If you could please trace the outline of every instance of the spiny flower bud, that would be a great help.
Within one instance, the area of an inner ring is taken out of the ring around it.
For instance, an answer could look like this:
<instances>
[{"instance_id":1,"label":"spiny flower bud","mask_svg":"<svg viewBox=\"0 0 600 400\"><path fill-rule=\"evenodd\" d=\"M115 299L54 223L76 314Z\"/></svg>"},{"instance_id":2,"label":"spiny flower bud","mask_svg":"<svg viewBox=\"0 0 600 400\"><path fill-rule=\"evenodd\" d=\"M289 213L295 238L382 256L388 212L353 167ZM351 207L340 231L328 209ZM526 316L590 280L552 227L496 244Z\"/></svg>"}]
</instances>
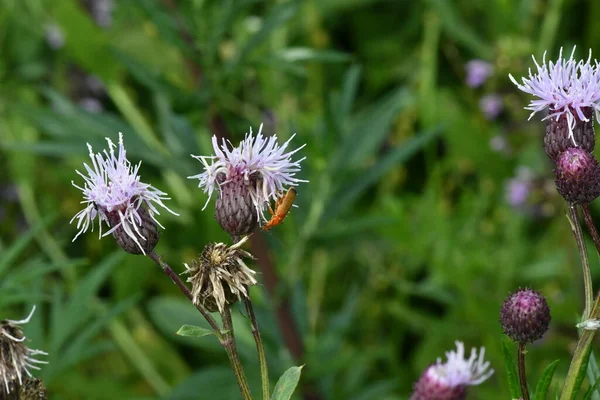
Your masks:
<instances>
[{"instance_id":1,"label":"spiny flower bud","mask_svg":"<svg viewBox=\"0 0 600 400\"><path fill-rule=\"evenodd\" d=\"M490 363L484 360L485 348L481 347L479 355L474 347L471 351L471 356L466 360L463 342L456 341L457 350L446 352L447 362L443 364L439 357L437 363L430 366L424 371L419 380L415 383L413 393L409 400L465 400L468 386L477 385L485 381L493 374L494 370L489 368Z\"/></svg>"},{"instance_id":2,"label":"spiny flower bud","mask_svg":"<svg viewBox=\"0 0 600 400\"><path fill-rule=\"evenodd\" d=\"M562 153L559 157L555 171L557 189L566 201L573 204L587 204L591 202L600 195L600 168L595 158L588 151L578 148L570 148Z\"/></svg>"},{"instance_id":3,"label":"spiny flower bud","mask_svg":"<svg viewBox=\"0 0 600 400\"><path fill-rule=\"evenodd\" d=\"M138 255L151 253L158 242L159 238L158 225L143 205L140 205L136 211L139 218L135 224L126 224L120 223L123 213L120 209L105 214L110 225L116 227L112 232L113 237L122 249L131 254Z\"/></svg>"},{"instance_id":4,"label":"spiny flower bud","mask_svg":"<svg viewBox=\"0 0 600 400\"><path fill-rule=\"evenodd\" d=\"M548 329L551 318L550 313L550 309L544 297L538 292L528 288L518 290L507 298L502 305L500 313L500 322L504 332L507 335L513 340L520 343L531 343L541 338Z\"/></svg>"},{"instance_id":5,"label":"spiny flower bud","mask_svg":"<svg viewBox=\"0 0 600 400\"><path fill-rule=\"evenodd\" d=\"M193 303L202 306L211 312L222 312L225 308L237 301L241 300L241 296L248 297L248 286L252 286L257 282L254 276L256 272L246 266L243 260L245 258L253 259L252 255L240 247L248 240L247 236L232 246L228 246L223 243L210 243L206 245L202 253L198 259L192 260L191 265L185 264L186 269L185 273L189 274L187 281L192 284Z\"/></svg>"},{"instance_id":6,"label":"spiny flower bud","mask_svg":"<svg viewBox=\"0 0 600 400\"><path fill-rule=\"evenodd\" d=\"M258 225L259 221L256 215L256 211L251 193L251 187L256 185L255 181L259 178L255 174L246 181L243 176L236 176L224 183L221 182L220 191L215 206L215 217L222 228L232 237L239 237L251 233ZM223 173L220 180L225 181L225 177Z\"/></svg>"},{"instance_id":7,"label":"spiny flower bud","mask_svg":"<svg viewBox=\"0 0 600 400\"><path fill-rule=\"evenodd\" d=\"M28 323L32 317L35 310L35 305L27 318L22 320L4 320L0 321L0 399L10 398L11 392L13 393L23 385L25 375L31 376L30 369L41 369L34 364L45 364L48 362L35 359L34 357L38 355L47 355L47 353L40 350L34 350L27 347L25 343L26 338L24 335L20 325Z\"/></svg>"},{"instance_id":8,"label":"spiny flower bud","mask_svg":"<svg viewBox=\"0 0 600 400\"><path fill-rule=\"evenodd\" d=\"M580 120L576 114L573 118L574 122L571 135L567 115L563 114L557 117L547 119L546 132L544 139L544 149L549 158L557 162L561 154L568 149L577 147L585 150L590 153L594 152L595 143L594 122L593 109L590 107L584 107L581 111L587 120Z\"/></svg>"}]
</instances>

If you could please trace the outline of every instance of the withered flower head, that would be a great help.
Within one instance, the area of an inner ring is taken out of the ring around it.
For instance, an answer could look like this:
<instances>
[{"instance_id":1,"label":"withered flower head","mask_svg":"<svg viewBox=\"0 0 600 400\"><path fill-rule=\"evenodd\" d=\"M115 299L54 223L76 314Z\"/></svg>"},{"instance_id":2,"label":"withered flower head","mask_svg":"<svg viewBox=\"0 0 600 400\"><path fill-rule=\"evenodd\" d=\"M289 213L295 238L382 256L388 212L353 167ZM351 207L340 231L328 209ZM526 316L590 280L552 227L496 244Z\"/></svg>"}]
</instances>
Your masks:
<instances>
[{"instance_id":1,"label":"withered flower head","mask_svg":"<svg viewBox=\"0 0 600 400\"><path fill-rule=\"evenodd\" d=\"M244 258L254 259L252 255L240 247L247 241L247 236L234 245L228 246L223 243L208 243L199 257L191 261L191 266L187 264L185 273L189 274L188 280L192 285L193 302L203 306L210 312L223 311L225 307L248 296L248 287L257 283L254 277L256 273L245 264Z\"/></svg>"},{"instance_id":2,"label":"withered flower head","mask_svg":"<svg viewBox=\"0 0 600 400\"><path fill-rule=\"evenodd\" d=\"M3 398L22 385L26 376L31 377L30 369L41 369L36 364L47 364L47 361L43 361L33 358L38 355L47 355L45 351L31 349L26 346L25 342L26 338L24 335L20 325L28 323L31 319L35 310L35 305L28 317L22 320L0 320L0 398Z\"/></svg>"}]
</instances>

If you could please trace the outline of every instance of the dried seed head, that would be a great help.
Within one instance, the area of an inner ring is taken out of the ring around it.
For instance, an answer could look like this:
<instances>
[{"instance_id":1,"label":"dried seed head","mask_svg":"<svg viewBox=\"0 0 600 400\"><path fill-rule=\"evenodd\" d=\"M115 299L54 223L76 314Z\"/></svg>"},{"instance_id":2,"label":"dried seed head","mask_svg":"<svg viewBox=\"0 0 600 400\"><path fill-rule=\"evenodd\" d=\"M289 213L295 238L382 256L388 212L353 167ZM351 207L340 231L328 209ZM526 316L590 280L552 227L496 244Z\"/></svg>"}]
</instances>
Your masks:
<instances>
[{"instance_id":1,"label":"dried seed head","mask_svg":"<svg viewBox=\"0 0 600 400\"><path fill-rule=\"evenodd\" d=\"M500 320L504 333L510 337L514 341L522 343L531 343L541 338L548 329L551 318L550 313L550 309L544 297L537 291L530 289L519 289L508 297L503 304L500 313Z\"/></svg>"},{"instance_id":2,"label":"dried seed head","mask_svg":"<svg viewBox=\"0 0 600 400\"><path fill-rule=\"evenodd\" d=\"M256 216L256 208L253 201L252 193L253 187L256 187L257 173L247 179L239 175L231 178L225 183L221 182L220 191L215 206L215 218L223 229L234 238L249 234L258 226L259 221ZM225 181L224 173L219 177L221 181Z\"/></svg>"},{"instance_id":3,"label":"dried seed head","mask_svg":"<svg viewBox=\"0 0 600 400\"><path fill-rule=\"evenodd\" d=\"M467 387L480 384L486 380L493 374L494 370L489 368L490 363L484 360L485 348L480 348L479 355L474 347L469 358L465 358L464 343L456 341L457 350L446 352L447 360L444 364L438 357L437 363L430 366L424 371L420 378L414 386L413 394L409 400L462 400L466 398Z\"/></svg>"},{"instance_id":4,"label":"dried seed head","mask_svg":"<svg viewBox=\"0 0 600 400\"><path fill-rule=\"evenodd\" d=\"M211 312L222 311L228 306L241 299L241 296L248 297L248 286L256 284L255 272L246 265L242 259L246 258L253 259L251 254L240 248L248 239L245 237L231 247L223 243L211 243L207 244L198 259L192 260L191 265L185 264L186 268L185 273L189 274L188 280L192 285L193 304L201 305Z\"/></svg>"},{"instance_id":5,"label":"dried seed head","mask_svg":"<svg viewBox=\"0 0 600 400\"><path fill-rule=\"evenodd\" d=\"M18 399L21 400L48 400L46 388L41 380L37 378L28 377L20 388L19 390Z\"/></svg>"},{"instance_id":6,"label":"dried seed head","mask_svg":"<svg viewBox=\"0 0 600 400\"><path fill-rule=\"evenodd\" d=\"M159 233L157 224L142 203L136 211L138 219L129 223L120 223L124 217L124 213L117 209L105 214L111 227L116 225L116 229L111 233L122 249L131 254L139 255L151 253L158 242L159 238Z\"/></svg>"},{"instance_id":7,"label":"dried seed head","mask_svg":"<svg viewBox=\"0 0 600 400\"><path fill-rule=\"evenodd\" d=\"M558 159L555 171L557 189L566 201L573 204L587 204L591 202L600 195L600 168L595 158L588 151L578 148L570 148L562 153Z\"/></svg>"},{"instance_id":8,"label":"dried seed head","mask_svg":"<svg viewBox=\"0 0 600 400\"><path fill-rule=\"evenodd\" d=\"M23 320L0 320L0 399L8 396L22 385L26 376L31 376L30 369L40 369L36 364L45 364L48 362L35 359L34 357L38 355L48 355L45 352L28 348L25 343L26 338L20 326L29 322L35 310L35 305L27 318Z\"/></svg>"},{"instance_id":9,"label":"dried seed head","mask_svg":"<svg viewBox=\"0 0 600 400\"><path fill-rule=\"evenodd\" d=\"M577 147L585 150L591 154L595 146L594 121L594 110L590 107L585 107L580 110L587 120L580 120L577 115L573 116L572 134L571 132L568 119L566 114L551 118L547 120L546 129L546 133L544 139L544 149L549 158L557 162L561 154L568 149Z\"/></svg>"}]
</instances>

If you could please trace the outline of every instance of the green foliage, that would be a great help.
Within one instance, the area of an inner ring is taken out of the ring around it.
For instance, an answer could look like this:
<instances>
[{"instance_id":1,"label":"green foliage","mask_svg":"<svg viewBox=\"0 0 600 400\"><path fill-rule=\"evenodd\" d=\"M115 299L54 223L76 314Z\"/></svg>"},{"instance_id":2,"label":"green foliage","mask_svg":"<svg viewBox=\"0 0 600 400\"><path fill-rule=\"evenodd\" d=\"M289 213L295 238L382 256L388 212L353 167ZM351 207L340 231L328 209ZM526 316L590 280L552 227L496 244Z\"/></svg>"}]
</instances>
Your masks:
<instances>
[{"instance_id":1,"label":"green foliage","mask_svg":"<svg viewBox=\"0 0 600 400\"><path fill-rule=\"evenodd\" d=\"M530 55L554 57L561 46L578 45L576 55L584 56L600 42L600 7L596 2L505 0L393 2L371 0L289 1L253 0L117 1L109 27L97 24L81 0L41 1L5 1L0 6L0 318L22 318L36 303L37 311L25 332L32 346L49 352L49 364L40 371L53 399L196 399L208 393L213 400L238 398L239 393L226 356L215 338L197 338L209 329L196 310L149 259L121 253L110 236L100 239L94 230L71 242L77 230L69 221L82 207L77 173L89 159L86 142L99 151L122 131L130 161L140 164L142 180L170 194L169 206L181 216L159 215L164 229L157 248L177 273L210 241L230 241L213 218L213 202L202 212L207 196L185 177L201 173L202 165L188 155L211 155L213 133L237 143L251 127L286 139L297 132L291 146L304 145L301 178L311 182L299 186L297 204L283 224L260 237L266 243L257 261L250 263L262 285L266 282L265 265L274 266L279 285L271 297L261 284L251 290L273 383L292 365L306 364L300 382L324 399L379 400L406 399L422 371L461 340L467 348L484 346L496 375L483 384L469 388L470 397L493 400L520 397L512 346L503 345L497 313L506 295L520 286L531 286L546 295L552 310L552 325L543 340L528 347L527 363L530 386L537 382L536 397L562 387L577 334L573 317L581 312L580 266L564 208L552 185L552 167L540 148L544 125L523 109L529 99L516 91L507 75L523 76L532 65ZM258 359L247 317L235 309L233 316L239 351L254 393L259 393ZM527 167L534 177L527 203L511 207L506 190L519 167ZM465 86L465 64L476 57L492 63L495 74L480 88ZM287 303L303 346L303 359L295 360L282 331L280 305ZM487 94L500 94L505 108L497 119L486 119L478 103ZM597 400L598 365L591 356L581 391ZM61 29L64 46L52 49L46 35L51 25ZM600 282L598 257L591 257L595 286ZM499 139L507 145L499 150L489 145Z\"/></svg>"},{"instance_id":2,"label":"green foliage","mask_svg":"<svg viewBox=\"0 0 600 400\"><path fill-rule=\"evenodd\" d=\"M558 363L561 360L556 360L549 364L548 366L544 371L536 387L534 400L543 400L547 398L548 390L552 382L552 379Z\"/></svg>"}]
</instances>

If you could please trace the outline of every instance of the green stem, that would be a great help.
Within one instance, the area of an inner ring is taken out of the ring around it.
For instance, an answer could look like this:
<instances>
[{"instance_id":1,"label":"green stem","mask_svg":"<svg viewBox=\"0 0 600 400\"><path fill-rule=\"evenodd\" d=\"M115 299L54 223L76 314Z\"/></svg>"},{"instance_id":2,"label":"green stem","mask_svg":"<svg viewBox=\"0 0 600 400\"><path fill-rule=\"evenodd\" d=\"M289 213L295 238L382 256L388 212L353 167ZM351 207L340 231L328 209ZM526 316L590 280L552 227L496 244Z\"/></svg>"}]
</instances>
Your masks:
<instances>
[{"instance_id":1,"label":"green stem","mask_svg":"<svg viewBox=\"0 0 600 400\"><path fill-rule=\"evenodd\" d=\"M241 393L244 400L251 400L252 396L247 381L237 350L235 339L230 307L226 306L222 312L223 328L222 338L220 339L223 346L226 350L236 378Z\"/></svg>"},{"instance_id":2,"label":"green stem","mask_svg":"<svg viewBox=\"0 0 600 400\"><path fill-rule=\"evenodd\" d=\"M201 304L197 304L193 301L193 297L188 287L183 283L179 277L162 258L154 251L147 255L158 265L162 268L164 272L168 275L173 282L192 303L203 316L207 321L213 330L216 336L220 339L221 334L220 329L217 322L212 316Z\"/></svg>"},{"instance_id":3,"label":"green stem","mask_svg":"<svg viewBox=\"0 0 600 400\"><path fill-rule=\"evenodd\" d=\"M526 342L520 342L518 346L518 368L519 378L522 394L522 400L530 400L526 377L525 360L526 348L525 350Z\"/></svg>"},{"instance_id":4,"label":"green stem","mask_svg":"<svg viewBox=\"0 0 600 400\"><path fill-rule=\"evenodd\" d=\"M582 269L584 282L585 302L585 306L582 320L587 320L590 316L593 299L592 288L592 283L589 259L581 225L579 221L577 210L575 204L569 204L569 213L571 225L577 244L578 249L582 264Z\"/></svg>"},{"instance_id":5,"label":"green stem","mask_svg":"<svg viewBox=\"0 0 600 400\"><path fill-rule=\"evenodd\" d=\"M595 246L599 255L600 255L600 236L594 224L588 204L583 204L582 207L585 222L587 226L589 232L592 237Z\"/></svg>"},{"instance_id":6,"label":"green stem","mask_svg":"<svg viewBox=\"0 0 600 400\"><path fill-rule=\"evenodd\" d=\"M269 379L267 362L263 344L257 321L250 298L248 297L244 297L244 301L248 315L251 321L252 327L252 331L256 344L260 367L261 375L262 388L263 400L269 400L270 396L270 386Z\"/></svg>"},{"instance_id":7,"label":"green stem","mask_svg":"<svg viewBox=\"0 0 600 400\"><path fill-rule=\"evenodd\" d=\"M578 378L585 372L583 369L587 365L588 357L590 353L592 341L596 331L594 330L583 330L576 347L567 375L561 395L560 400L572 400L576 393L576 387L579 380ZM596 299L590 315L590 319L596 319L600 318L600 292L596 298Z\"/></svg>"}]
</instances>

